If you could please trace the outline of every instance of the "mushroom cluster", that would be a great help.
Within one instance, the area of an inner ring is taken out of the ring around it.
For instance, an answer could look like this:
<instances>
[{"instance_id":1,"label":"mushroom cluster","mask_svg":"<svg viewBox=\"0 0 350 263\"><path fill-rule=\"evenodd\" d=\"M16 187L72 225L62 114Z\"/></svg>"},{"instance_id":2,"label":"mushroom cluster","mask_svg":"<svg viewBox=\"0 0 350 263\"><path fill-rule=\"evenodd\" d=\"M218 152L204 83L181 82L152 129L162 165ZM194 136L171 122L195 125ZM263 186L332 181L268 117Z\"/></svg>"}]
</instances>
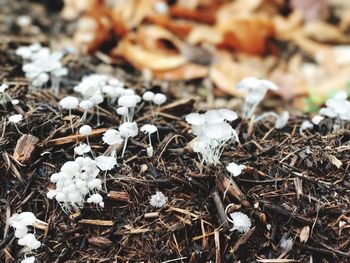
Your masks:
<instances>
[{"instance_id":1,"label":"mushroom cluster","mask_svg":"<svg viewBox=\"0 0 350 263\"><path fill-rule=\"evenodd\" d=\"M274 90L272 91L278 90L278 87L273 83L267 80L262 80L252 77L248 77L243 79L236 85L238 91L241 91L245 93L245 100L243 106L243 117L247 119L250 119L253 115L255 111L257 106L264 98L268 90Z\"/></svg>"},{"instance_id":2,"label":"mushroom cluster","mask_svg":"<svg viewBox=\"0 0 350 263\"><path fill-rule=\"evenodd\" d=\"M350 101L347 100L347 96L348 97L346 92L337 92L332 98L328 99L325 103L326 107L320 109L320 115L328 117L328 118L337 119L341 122L346 122L350 121Z\"/></svg>"},{"instance_id":3,"label":"mushroom cluster","mask_svg":"<svg viewBox=\"0 0 350 263\"><path fill-rule=\"evenodd\" d=\"M237 133L231 126L228 122L233 121L237 119L237 115L234 111L227 109L220 109L218 110L210 110L203 114L196 113L192 113L186 116L186 121L192 125L192 133L197 136L193 145L193 151L199 153L201 157L201 163L213 164L215 165L220 163L220 157L222 153L223 149L227 142L234 140L239 141Z\"/></svg>"},{"instance_id":4,"label":"mushroom cluster","mask_svg":"<svg viewBox=\"0 0 350 263\"><path fill-rule=\"evenodd\" d=\"M23 212L19 214L16 214L18 213L12 215L9 220L9 225L13 227L15 230L15 237L18 238L18 244L26 247L26 252L30 252L37 249L41 246L41 242L37 240L34 234L33 233L29 233L29 228L27 227L33 227L36 221L36 218L34 214L30 212ZM25 259L21 261L21 263L26 262L34 262L35 258L34 256L26 258Z\"/></svg>"},{"instance_id":5,"label":"mushroom cluster","mask_svg":"<svg viewBox=\"0 0 350 263\"><path fill-rule=\"evenodd\" d=\"M52 174L50 180L56 184L56 188L51 190L47 193L47 197L51 199L55 198L61 205L64 211L69 211L72 209L79 210L83 206L86 196L89 195L89 202L95 203L102 207L105 206L101 198L96 198L97 191L101 189L102 184L102 180L96 177L99 175L98 163L89 157L79 157L74 161L68 161L61 167L60 172Z\"/></svg>"},{"instance_id":6,"label":"mushroom cluster","mask_svg":"<svg viewBox=\"0 0 350 263\"><path fill-rule=\"evenodd\" d=\"M41 87L45 84L51 79L51 88L57 95L59 91L60 79L68 74L68 69L62 65L61 60L63 56L63 52L51 52L49 48L43 47L39 44L33 44L29 46L21 46L16 50L16 54L21 57L25 62L22 68L27 78L31 83L33 87Z\"/></svg>"}]
</instances>

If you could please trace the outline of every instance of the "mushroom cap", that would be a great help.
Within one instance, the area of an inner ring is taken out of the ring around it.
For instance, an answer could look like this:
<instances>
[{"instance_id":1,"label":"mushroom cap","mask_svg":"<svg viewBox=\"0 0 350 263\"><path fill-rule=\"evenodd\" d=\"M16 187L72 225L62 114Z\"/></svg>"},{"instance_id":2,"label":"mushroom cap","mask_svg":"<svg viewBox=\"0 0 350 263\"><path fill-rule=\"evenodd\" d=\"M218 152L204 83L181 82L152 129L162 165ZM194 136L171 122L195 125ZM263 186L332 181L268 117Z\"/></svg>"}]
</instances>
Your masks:
<instances>
[{"instance_id":1,"label":"mushroom cap","mask_svg":"<svg viewBox=\"0 0 350 263\"><path fill-rule=\"evenodd\" d=\"M143 94L142 98L143 100L148 101L153 101L153 100L155 96L155 94L151 91L147 91Z\"/></svg>"},{"instance_id":2,"label":"mushroom cap","mask_svg":"<svg viewBox=\"0 0 350 263\"><path fill-rule=\"evenodd\" d=\"M167 99L165 95L161 93L156 93L153 99L153 103L157 105L160 105L166 102Z\"/></svg>"},{"instance_id":3,"label":"mushroom cap","mask_svg":"<svg viewBox=\"0 0 350 263\"><path fill-rule=\"evenodd\" d=\"M137 136L138 132L138 128L136 122L124 122L124 123L120 125L119 130L121 136L125 138L133 137Z\"/></svg>"},{"instance_id":4,"label":"mushroom cap","mask_svg":"<svg viewBox=\"0 0 350 263\"><path fill-rule=\"evenodd\" d=\"M251 226L251 222L248 216L245 214L241 212L233 212L235 213L230 213L230 218L227 219L232 223L233 223L233 230L236 230L240 233L244 233L248 232Z\"/></svg>"},{"instance_id":5,"label":"mushroom cap","mask_svg":"<svg viewBox=\"0 0 350 263\"><path fill-rule=\"evenodd\" d=\"M117 163L116 158L112 156L104 156L102 155L95 158L97 165L102 171L112 170Z\"/></svg>"},{"instance_id":6,"label":"mushroom cap","mask_svg":"<svg viewBox=\"0 0 350 263\"><path fill-rule=\"evenodd\" d=\"M113 145L122 143L122 139L119 132L117 130L113 129L108 129L103 135L102 139L105 143L109 145Z\"/></svg>"},{"instance_id":7,"label":"mushroom cap","mask_svg":"<svg viewBox=\"0 0 350 263\"><path fill-rule=\"evenodd\" d=\"M23 115L21 114L16 114L11 116L10 115L9 120L10 122L15 124L19 123L23 118Z\"/></svg>"},{"instance_id":8,"label":"mushroom cap","mask_svg":"<svg viewBox=\"0 0 350 263\"><path fill-rule=\"evenodd\" d=\"M151 124L146 124L144 125L140 128L141 132L147 133L150 134L155 133L157 131L157 127L155 125Z\"/></svg>"},{"instance_id":9,"label":"mushroom cap","mask_svg":"<svg viewBox=\"0 0 350 263\"><path fill-rule=\"evenodd\" d=\"M186 121L187 122L192 125L199 126L197 125L202 125L206 122L206 118L204 114L196 113L189 113L191 114L186 115L185 119Z\"/></svg>"},{"instance_id":10,"label":"mushroom cap","mask_svg":"<svg viewBox=\"0 0 350 263\"><path fill-rule=\"evenodd\" d=\"M71 96L66 96L68 97L63 98L59 103L60 106L65 109L71 110L77 108L79 104L79 100L75 97Z\"/></svg>"}]
</instances>

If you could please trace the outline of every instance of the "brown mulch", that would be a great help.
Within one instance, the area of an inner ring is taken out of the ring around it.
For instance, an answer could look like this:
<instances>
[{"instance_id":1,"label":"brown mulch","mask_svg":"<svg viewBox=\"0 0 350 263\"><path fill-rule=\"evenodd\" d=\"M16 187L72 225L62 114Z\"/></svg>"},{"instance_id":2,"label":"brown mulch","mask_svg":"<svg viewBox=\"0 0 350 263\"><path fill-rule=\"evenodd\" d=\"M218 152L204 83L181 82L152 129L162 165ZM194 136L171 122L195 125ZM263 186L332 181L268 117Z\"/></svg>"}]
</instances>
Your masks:
<instances>
[{"instance_id":1,"label":"brown mulch","mask_svg":"<svg viewBox=\"0 0 350 263\"><path fill-rule=\"evenodd\" d=\"M12 212L31 211L41 220L48 223L47 231L35 230L43 246L35 253L39 262L161 262L175 259L179 262L275 262L310 262L312 256L313 262L348 262L350 258L350 202L349 198L350 180L349 168L350 152L350 134L348 130L331 132L325 122L320 128L299 134L300 123L307 117L293 116L287 126L281 130L272 129L273 124L266 122L255 125L252 134L247 134L247 123L239 119L232 124L239 132L241 144L228 144L221 159L223 164L215 167L205 167L201 173L196 155L188 150L187 144L193 139L188 124L184 122L184 116L197 108L191 99L182 100L172 93L174 86L170 87L168 96L173 105L163 110L155 122L159 130L159 142L155 136L155 156L148 159L145 147L146 137L140 134L129 143L125 157L118 160L120 165L107 175L107 185L109 193L101 193L105 199L105 209L87 205L78 213L65 214L56 201L48 200L46 194L51 185L48 178L60 168L63 163L74 158L73 149L78 142L78 137L71 134L69 120L65 119L57 105L59 99L44 89L32 94L28 93L26 80L21 71L21 61L14 54L16 47L25 43L9 31L10 27L2 27L0 32L8 34L6 40L0 44L1 82L10 82L9 94L19 99L21 104L13 106L9 103L0 108L0 262L16 262L23 258L13 232L6 222ZM38 137L37 147L27 162L19 163L14 156L14 149L21 136L14 127L6 122L8 115L24 113L24 121L17 126L20 132ZM67 63L72 72L68 81L64 81L61 97L70 92L73 84L78 82L81 76L95 70L102 62L95 56L83 58L72 56ZM222 215L222 209L233 202L237 204L237 210L246 213L252 220L252 229L244 235L229 231L229 226ZM90 141L95 152L103 153L106 148L101 141L102 128L117 127L121 121L114 115L115 110L104 103L101 118L101 125L97 127L95 116L88 122L97 132ZM108 65L108 70L142 94L145 88L136 72L127 65ZM229 176L224 166L231 161L246 165L247 169L230 184L224 176ZM160 189L168 198L169 202L163 209L152 208L149 204L149 197ZM149 108L143 104L137 111L135 119L139 125L150 119ZM293 246L290 252L284 253L278 243L284 235L293 239ZM171 84L183 89L197 84L192 82ZM150 83L149 88L156 91L161 89L161 83ZM48 18L43 15L38 24L44 23ZM76 122L82 112L74 111ZM348 223L344 228L339 226L340 220ZM48 43L45 34L41 34L43 43ZM281 261L263 261L280 257ZM234 186L234 182L241 191L240 196ZM292 258L296 261L282 261Z\"/></svg>"}]
</instances>

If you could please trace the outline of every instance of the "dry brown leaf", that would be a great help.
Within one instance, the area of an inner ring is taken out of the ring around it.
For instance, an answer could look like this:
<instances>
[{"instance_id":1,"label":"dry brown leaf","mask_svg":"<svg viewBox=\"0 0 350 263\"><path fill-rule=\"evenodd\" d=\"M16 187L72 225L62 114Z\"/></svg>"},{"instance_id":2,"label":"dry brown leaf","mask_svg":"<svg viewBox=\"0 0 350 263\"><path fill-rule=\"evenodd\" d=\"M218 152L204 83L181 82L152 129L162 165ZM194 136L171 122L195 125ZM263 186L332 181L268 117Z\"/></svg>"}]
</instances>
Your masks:
<instances>
[{"instance_id":1,"label":"dry brown leaf","mask_svg":"<svg viewBox=\"0 0 350 263\"><path fill-rule=\"evenodd\" d=\"M147 18L147 21L165 28L179 37L183 39L184 38L190 33L193 28L193 24L189 22L185 21L177 21L173 20L166 16L160 15L152 15Z\"/></svg>"},{"instance_id":2,"label":"dry brown leaf","mask_svg":"<svg viewBox=\"0 0 350 263\"><path fill-rule=\"evenodd\" d=\"M343 43L350 43L350 37L346 35L342 32L338 26L336 26L326 23L322 21L315 21L307 23L304 27L302 31L304 35L305 36L316 40L322 42Z\"/></svg>"},{"instance_id":3,"label":"dry brown leaf","mask_svg":"<svg viewBox=\"0 0 350 263\"><path fill-rule=\"evenodd\" d=\"M238 61L234 61L230 53L226 52L220 52L216 63L213 64L210 69L209 76L210 80L221 90L228 94L239 96L243 95L235 89L235 85L242 79L249 76L255 76L259 78L265 78L274 61L274 60L271 56L269 59L263 60L259 57L244 55L238 56Z\"/></svg>"},{"instance_id":4,"label":"dry brown leaf","mask_svg":"<svg viewBox=\"0 0 350 263\"><path fill-rule=\"evenodd\" d=\"M118 46L112 50L112 55L116 56L120 56L124 58L134 66L140 70L145 69L150 69L156 71L161 71L172 70L177 68L186 64L187 60L183 56L179 55L175 55L163 54L152 52L145 49L141 46L132 42L130 38L125 38L119 42Z\"/></svg>"},{"instance_id":5,"label":"dry brown leaf","mask_svg":"<svg viewBox=\"0 0 350 263\"><path fill-rule=\"evenodd\" d=\"M153 72L154 76L158 79L166 80L168 81L183 80L188 80L207 77L208 75L208 67L203 66L195 64L186 64L182 66L172 70L163 71L163 72L159 71L157 72L158 71Z\"/></svg>"},{"instance_id":6,"label":"dry brown leaf","mask_svg":"<svg viewBox=\"0 0 350 263\"><path fill-rule=\"evenodd\" d=\"M223 34L214 28L214 27L202 25L197 25L197 26L193 28L185 40L189 43L195 45L202 43L207 43L215 45L222 43L223 39Z\"/></svg>"},{"instance_id":7,"label":"dry brown leaf","mask_svg":"<svg viewBox=\"0 0 350 263\"><path fill-rule=\"evenodd\" d=\"M281 40L289 40L293 38L294 34L298 33L301 29L302 23L302 16L301 12L295 11L288 16L289 17L285 17L278 15L277 15L272 18L274 25L274 26L276 33L276 38L277 38Z\"/></svg>"},{"instance_id":8,"label":"dry brown leaf","mask_svg":"<svg viewBox=\"0 0 350 263\"><path fill-rule=\"evenodd\" d=\"M221 6L216 15L218 23L223 22L232 18L233 14L235 15L250 14L260 6L263 1L264 0L237 0L235 1L231 1L226 3L222 5Z\"/></svg>"},{"instance_id":9,"label":"dry brown leaf","mask_svg":"<svg viewBox=\"0 0 350 263\"><path fill-rule=\"evenodd\" d=\"M304 21L311 21L325 19L329 16L329 12L327 4L327 0L291 0L290 4L292 8L296 9L302 12L303 16Z\"/></svg>"},{"instance_id":10,"label":"dry brown leaf","mask_svg":"<svg viewBox=\"0 0 350 263\"><path fill-rule=\"evenodd\" d=\"M112 15L115 25L115 29L117 33L123 35L131 30L136 27L140 25L145 18L155 13L153 6L148 0L131 0L127 1L118 1L114 6L112 11Z\"/></svg>"},{"instance_id":11,"label":"dry brown leaf","mask_svg":"<svg viewBox=\"0 0 350 263\"><path fill-rule=\"evenodd\" d=\"M65 0L65 2L63 10L61 12L61 17L67 20L72 20L76 19L79 15L83 13L89 9L91 5L95 5L100 1L96 0Z\"/></svg>"},{"instance_id":12,"label":"dry brown leaf","mask_svg":"<svg viewBox=\"0 0 350 263\"><path fill-rule=\"evenodd\" d=\"M207 10L191 9L185 8L178 6L174 5L176 6L172 6L169 10L169 14L173 17L187 19L207 24L214 24L216 20L215 14L215 10Z\"/></svg>"},{"instance_id":13,"label":"dry brown leaf","mask_svg":"<svg viewBox=\"0 0 350 263\"><path fill-rule=\"evenodd\" d=\"M158 53L174 53L173 48L172 50L165 46L161 41L165 40L172 45L178 49L176 53L180 53L181 48L182 44L181 40L173 34L165 29L159 26L155 25L142 25L137 31L136 38L138 43L142 44L145 49Z\"/></svg>"},{"instance_id":14,"label":"dry brown leaf","mask_svg":"<svg viewBox=\"0 0 350 263\"><path fill-rule=\"evenodd\" d=\"M219 46L232 49L243 52L251 54L261 54L265 52L267 48L267 39L271 37L275 34L274 26L271 20L263 16L255 15L253 16L245 16L232 18L228 20L222 21L218 24L216 28L224 35L222 43L221 42Z\"/></svg>"}]
</instances>

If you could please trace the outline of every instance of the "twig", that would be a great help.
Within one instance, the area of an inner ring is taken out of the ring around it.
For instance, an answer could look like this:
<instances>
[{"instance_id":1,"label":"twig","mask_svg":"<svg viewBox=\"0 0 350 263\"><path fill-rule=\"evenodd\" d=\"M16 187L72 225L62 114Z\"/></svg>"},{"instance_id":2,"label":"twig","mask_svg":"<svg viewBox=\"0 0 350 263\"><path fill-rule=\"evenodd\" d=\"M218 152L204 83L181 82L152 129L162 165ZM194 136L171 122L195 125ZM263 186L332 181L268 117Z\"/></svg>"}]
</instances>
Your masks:
<instances>
[{"instance_id":1,"label":"twig","mask_svg":"<svg viewBox=\"0 0 350 263\"><path fill-rule=\"evenodd\" d=\"M228 230L229 228L229 224L226 216L224 207L217 191L215 190L212 194L213 199L217 209L220 220L224 228L224 230Z\"/></svg>"}]
</instances>

